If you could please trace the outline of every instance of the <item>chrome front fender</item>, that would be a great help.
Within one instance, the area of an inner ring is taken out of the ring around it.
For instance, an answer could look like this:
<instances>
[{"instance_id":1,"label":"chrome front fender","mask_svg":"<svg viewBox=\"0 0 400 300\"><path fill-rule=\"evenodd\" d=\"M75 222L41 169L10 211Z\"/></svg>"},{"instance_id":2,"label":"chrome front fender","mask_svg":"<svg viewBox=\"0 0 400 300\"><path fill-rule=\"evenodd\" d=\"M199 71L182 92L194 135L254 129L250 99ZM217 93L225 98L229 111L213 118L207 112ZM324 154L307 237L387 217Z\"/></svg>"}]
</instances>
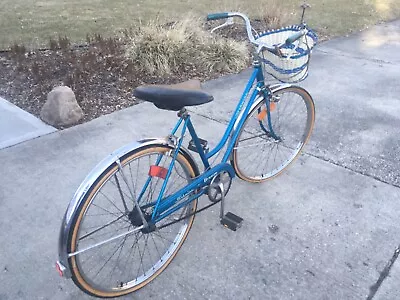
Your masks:
<instances>
[{"instance_id":1,"label":"chrome front fender","mask_svg":"<svg viewBox=\"0 0 400 300\"><path fill-rule=\"evenodd\" d=\"M130 152L152 144L157 145L165 145L171 147L175 146L166 138L150 138L144 140L136 141L120 148L109 155L100 162L85 178L78 188L69 204L63 219L59 237L58 250L59 261L57 261L57 268L64 277L69 278L71 277L71 272L68 261L68 240L70 236L70 232L72 225L73 217L76 213L86 194L100 175L120 159ZM192 160L192 164L195 168L196 176L200 173L192 156L186 148L181 147L180 151L189 159Z\"/></svg>"}]
</instances>

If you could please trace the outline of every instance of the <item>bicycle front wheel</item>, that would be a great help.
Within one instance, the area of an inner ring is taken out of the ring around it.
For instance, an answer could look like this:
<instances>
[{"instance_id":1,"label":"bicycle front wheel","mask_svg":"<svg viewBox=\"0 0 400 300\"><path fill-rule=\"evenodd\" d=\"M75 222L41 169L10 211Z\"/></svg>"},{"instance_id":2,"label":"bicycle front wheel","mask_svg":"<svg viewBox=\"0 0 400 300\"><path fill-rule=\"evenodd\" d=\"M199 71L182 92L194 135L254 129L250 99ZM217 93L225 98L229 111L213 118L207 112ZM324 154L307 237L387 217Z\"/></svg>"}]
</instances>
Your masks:
<instances>
[{"instance_id":1,"label":"bicycle front wheel","mask_svg":"<svg viewBox=\"0 0 400 300\"><path fill-rule=\"evenodd\" d=\"M117 297L133 292L147 284L160 274L169 264L175 256L185 240L194 220L194 215L188 215L196 210L197 199L179 209L156 224L160 229L151 232L140 230L135 230L143 224L134 204L133 197L137 199L146 219L150 219L155 203L165 177L165 173L172 161L171 148L163 145L152 145L131 152L121 159L122 173L117 164L112 166L99 177L87 193L74 219L68 246L69 253L75 254L69 260L73 280L80 289L91 295L99 297ZM196 174L194 162L180 152L177 157L165 190L164 197L171 195L189 183ZM163 227L166 223L174 223Z\"/></svg>"},{"instance_id":2,"label":"bicycle front wheel","mask_svg":"<svg viewBox=\"0 0 400 300\"><path fill-rule=\"evenodd\" d=\"M270 112L272 128L274 134L272 134L268 122L267 110L265 101L260 102L248 115L240 131L234 147L231 162L238 176L242 179L251 182L261 182L267 180L280 174L295 160L310 137L313 128L315 117L315 109L313 100L306 90L297 86L292 86L279 90L273 94L270 101Z\"/></svg>"}]
</instances>

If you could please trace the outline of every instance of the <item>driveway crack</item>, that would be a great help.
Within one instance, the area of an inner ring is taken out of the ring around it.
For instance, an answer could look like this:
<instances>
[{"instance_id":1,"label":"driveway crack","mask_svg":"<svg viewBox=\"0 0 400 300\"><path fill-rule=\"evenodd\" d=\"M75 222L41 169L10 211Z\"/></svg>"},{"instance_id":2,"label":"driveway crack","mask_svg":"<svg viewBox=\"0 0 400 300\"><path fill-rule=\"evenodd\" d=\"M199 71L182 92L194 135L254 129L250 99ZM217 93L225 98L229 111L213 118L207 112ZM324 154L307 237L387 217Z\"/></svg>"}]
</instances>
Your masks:
<instances>
[{"instance_id":1,"label":"driveway crack","mask_svg":"<svg viewBox=\"0 0 400 300\"><path fill-rule=\"evenodd\" d=\"M317 155L307 151L303 151L302 153L309 156L319 159L326 162L345 169L364 176L369 177L380 182L384 183L397 188L400 188L400 185L397 184L392 182L386 181L383 179L377 176L370 174L370 173L357 170L341 164L340 163L328 158L322 157L324 156Z\"/></svg>"},{"instance_id":2,"label":"driveway crack","mask_svg":"<svg viewBox=\"0 0 400 300\"><path fill-rule=\"evenodd\" d=\"M388 276L393 265L397 259L400 253L400 244L395 250L393 255L384 268L381 272L379 277L375 284L373 284L370 288L370 292L367 298L367 300L372 300L375 295L379 289L383 282L387 277Z\"/></svg>"},{"instance_id":3,"label":"driveway crack","mask_svg":"<svg viewBox=\"0 0 400 300\"><path fill-rule=\"evenodd\" d=\"M375 58L371 57L360 56L352 55L347 54L340 50L331 49L327 48L319 48L314 50L316 51L314 52L319 52L325 54L333 55L335 56L349 58L361 60L365 60L371 62L379 64L388 64L392 65L397 63L385 60Z\"/></svg>"},{"instance_id":4,"label":"driveway crack","mask_svg":"<svg viewBox=\"0 0 400 300\"><path fill-rule=\"evenodd\" d=\"M356 173L373 179L388 185L398 188L400 188L400 185L392 182L387 181L377 176L375 176L367 172L363 172L349 167L341 164L340 163L328 158L312 153L308 151L302 151L303 155L307 155L323 161ZM208 116L199 112L190 111L192 112L190 113L194 113L194 114L204 118L225 125L229 123L224 120L222 120Z\"/></svg>"}]
</instances>

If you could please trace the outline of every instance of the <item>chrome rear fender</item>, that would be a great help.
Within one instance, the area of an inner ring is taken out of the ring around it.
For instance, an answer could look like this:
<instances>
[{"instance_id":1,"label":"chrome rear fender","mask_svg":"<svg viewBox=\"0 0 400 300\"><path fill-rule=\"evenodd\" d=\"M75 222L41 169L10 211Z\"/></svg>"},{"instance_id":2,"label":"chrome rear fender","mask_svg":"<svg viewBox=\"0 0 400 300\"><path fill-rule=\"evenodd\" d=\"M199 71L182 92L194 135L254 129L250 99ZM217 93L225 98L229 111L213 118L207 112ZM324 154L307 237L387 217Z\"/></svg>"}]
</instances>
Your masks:
<instances>
[{"instance_id":1,"label":"chrome rear fender","mask_svg":"<svg viewBox=\"0 0 400 300\"><path fill-rule=\"evenodd\" d=\"M60 231L58 248L59 260L57 263L59 269L61 269L64 277L69 278L71 277L71 272L68 261L68 240L70 237L72 224L74 217L78 210L86 194L97 180L99 176L116 163L116 161L120 159L129 153L151 145L163 145L174 148L173 143L167 138L150 138L144 140L136 141L120 148L109 155L100 162L85 178L78 188L69 204L63 219ZM192 156L186 148L181 147L180 151L190 162L195 171L195 175L198 176L199 174L198 166Z\"/></svg>"}]
</instances>

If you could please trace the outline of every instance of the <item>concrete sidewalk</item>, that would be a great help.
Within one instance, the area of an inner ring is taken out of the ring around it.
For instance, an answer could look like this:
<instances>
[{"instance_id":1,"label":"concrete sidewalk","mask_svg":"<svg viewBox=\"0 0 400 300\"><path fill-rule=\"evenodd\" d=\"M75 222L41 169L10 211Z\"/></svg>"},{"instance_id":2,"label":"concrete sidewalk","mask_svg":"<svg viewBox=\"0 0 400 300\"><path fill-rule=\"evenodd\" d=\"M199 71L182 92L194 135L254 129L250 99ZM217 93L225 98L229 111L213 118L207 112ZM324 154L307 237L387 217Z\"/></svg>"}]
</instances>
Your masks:
<instances>
[{"instance_id":1,"label":"concrete sidewalk","mask_svg":"<svg viewBox=\"0 0 400 300\"><path fill-rule=\"evenodd\" d=\"M375 299L400 299L400 265L395 254L400 242L400 163L398 129L400 125L400 88L398 81L400 74L400 22L393 22L347 38L338 39L325 43L314 51L309 77L304 83L316 102L317 121L314 133L304 155L283 175L267 183L258 185L235 181L227 199L227 209L244 218L244 226L234 233L219 225L217 208L199 215L185 244L170 266L153 283L125 299L365 299L369 296ZM41 137L0 151L0 223L1 233L0 280L0 299L89 299L69 281L59 278L53 265L57 257L57 241L60 222L69 201L79 184L94 165L111 151L133 140L149 136L164 136L173 125L175 113L158 110L151 104L144 103L65 130ZM250 72L246 71L238 75L227 76L207 83L206 88L214 94L216 101L194 109L194 122L200 136L214 145L220 136ZM365 45L366 41L375 41L372 46Z\"/></svg>"},{"instance_id":2,"label":"concrete sidewalk","mask_svg":"<svg viewBox=\"0 0 400 300\"><path fill-rule=\"evenodd\" d=\"M30 140L56 131L57 129L44 123L39 119L30 114L0 97L0 149L12 146L22 142Z\"/></svg>"}]
</instances>

